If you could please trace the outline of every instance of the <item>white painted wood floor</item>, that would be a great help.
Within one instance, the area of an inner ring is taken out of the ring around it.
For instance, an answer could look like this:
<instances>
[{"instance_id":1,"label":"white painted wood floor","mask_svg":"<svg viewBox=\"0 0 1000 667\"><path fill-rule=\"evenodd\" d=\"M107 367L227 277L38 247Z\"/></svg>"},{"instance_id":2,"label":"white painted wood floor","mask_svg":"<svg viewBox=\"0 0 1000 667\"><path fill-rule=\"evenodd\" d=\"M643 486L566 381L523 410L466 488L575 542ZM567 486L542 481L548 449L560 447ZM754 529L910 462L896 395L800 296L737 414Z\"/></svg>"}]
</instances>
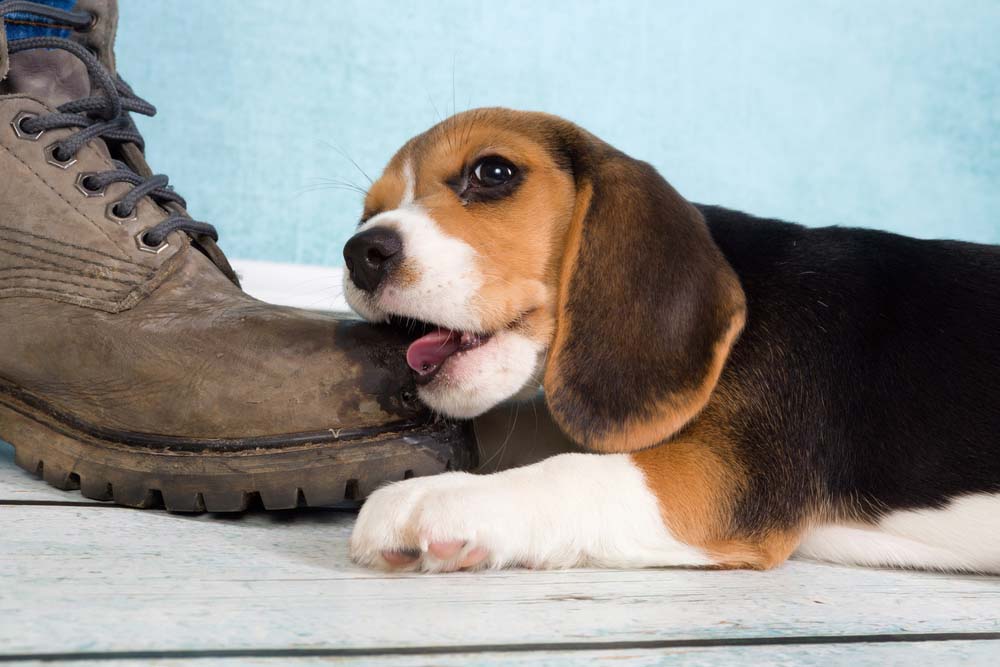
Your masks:
<instances>
[{"instance_id":1,"label":"white painted wood floor","mask_svg":"<svg viewBox=\"0 0 1000 667\"><path fill-rule=\"evenodd\" d=\"M854 569L800 562L766 573L669 570L465 573L439 576L390 575L358 569L347 560L347 539L355 516L349 512L319 510L196 517L119 508L50 488L14 465L12 447L0 443L0 663L89 665L361 665L375 667L610 664L626 667L658 665L798 664L907 665L1000 664L1000 578Z\"/></svg>"},{"instance_id":2,"label":"white painted wood floor","mask_svg":"<svg viewBox=\"0 0 1000 667\"><path fill-rule=\"evenodd\" d=\"M350 512L320 510L196 517L119 508L53 489L14 466L12 448L0 442L0 664L222 666L227 667L345 665L371 667L551 665L613 665L624 667L663 665L905 665L1000 665L1000 578L854 569L795 561L773 572L706 572L683 570L464 573L438 576L390 575L358 569L347 559L347 541L354 518ZM237 261L248 291L266 300L308 307L342 308L338 269ZM502 463L512 465L520 454L511 451Z\"/></svg>"}]
</instances>

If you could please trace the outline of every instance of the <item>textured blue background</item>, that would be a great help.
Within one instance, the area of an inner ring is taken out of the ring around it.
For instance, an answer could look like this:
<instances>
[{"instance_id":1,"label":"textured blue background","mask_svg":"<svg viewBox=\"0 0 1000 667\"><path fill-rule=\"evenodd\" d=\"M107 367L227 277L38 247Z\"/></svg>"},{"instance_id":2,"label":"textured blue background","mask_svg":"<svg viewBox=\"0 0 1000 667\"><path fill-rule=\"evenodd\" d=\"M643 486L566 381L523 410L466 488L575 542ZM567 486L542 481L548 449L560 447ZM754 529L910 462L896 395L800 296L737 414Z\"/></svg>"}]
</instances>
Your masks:
<instances>
[{"instance_id":1,"label":"textured blue background","mask_svg":"<svg viewBox=\"0 0 1000 667\"><path fill-rule=\"evenodd\" d=\"M398 1L122 0L118 56L123 76L160 108L160 117L142 123L154 167L170 175L196 215L221 227L223 246L234 257L335 265L361 207L357 194L331 189L309 190L322 178L340 177L364 184L364 178L332 146L340 147L374 177L398 146L454 107L501 105L554 112L576 121L632 155L649 160L688 198L814 224L871 225L914 235L1000 242L1000 4L996 0L717 2L582 0L576 2L444 0Z\"/></svg>"}]
</instances>

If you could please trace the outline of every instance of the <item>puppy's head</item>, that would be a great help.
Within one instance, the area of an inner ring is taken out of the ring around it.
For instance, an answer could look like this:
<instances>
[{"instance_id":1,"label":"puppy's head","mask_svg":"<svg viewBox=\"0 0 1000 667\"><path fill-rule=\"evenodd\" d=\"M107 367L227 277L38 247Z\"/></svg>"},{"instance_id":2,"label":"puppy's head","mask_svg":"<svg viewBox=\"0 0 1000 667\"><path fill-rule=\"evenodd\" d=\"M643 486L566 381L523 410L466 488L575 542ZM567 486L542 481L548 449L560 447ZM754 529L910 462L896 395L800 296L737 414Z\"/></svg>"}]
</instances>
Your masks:
<instances>
[{"instance_id":1,"label":"puppy's head","mask_svg":"<svg viewBox=\"0 0 1000 667\"><path fill-rule=\"evenodd\" d=\"M366 319L409 321L423 333L411 344L406 359L418 377L420 397L434 409L454 417L472 417L521 392L534 392L542 383L552 413L564 430L580 444L601 451L627 451L655 444L680 428L705 405L744 319L744 299L737 278L712 241L701 215L647 164L628 157L573 124L553 116L500 109L483 109L458 114L409 141L394 157L368 193L358 232L345 246L345 293L351 306Z\"/></svg>"}]
</instances>

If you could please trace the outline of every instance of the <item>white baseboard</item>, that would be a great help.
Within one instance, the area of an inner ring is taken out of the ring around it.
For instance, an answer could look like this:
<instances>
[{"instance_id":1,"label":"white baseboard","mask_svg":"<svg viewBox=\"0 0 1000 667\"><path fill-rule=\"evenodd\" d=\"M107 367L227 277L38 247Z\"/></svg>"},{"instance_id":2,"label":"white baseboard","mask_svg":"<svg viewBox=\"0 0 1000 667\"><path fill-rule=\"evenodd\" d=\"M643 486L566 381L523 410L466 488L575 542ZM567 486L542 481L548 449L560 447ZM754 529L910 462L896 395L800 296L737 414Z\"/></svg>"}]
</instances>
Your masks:
<instances>
[{"instance_id":1,"label":"white baseboard","mask_svg":"<svg viewBox=\"0 0 1000 667\"><path fill-rule=\"evenodd\" d=\"M252 296L265 302L302 308L336 311L348 311L349 307L343 297L342 286L342 267L337 267L306 265L237 259L230 262L240 277L243 289Z\"/></svg>"}]
</instances>

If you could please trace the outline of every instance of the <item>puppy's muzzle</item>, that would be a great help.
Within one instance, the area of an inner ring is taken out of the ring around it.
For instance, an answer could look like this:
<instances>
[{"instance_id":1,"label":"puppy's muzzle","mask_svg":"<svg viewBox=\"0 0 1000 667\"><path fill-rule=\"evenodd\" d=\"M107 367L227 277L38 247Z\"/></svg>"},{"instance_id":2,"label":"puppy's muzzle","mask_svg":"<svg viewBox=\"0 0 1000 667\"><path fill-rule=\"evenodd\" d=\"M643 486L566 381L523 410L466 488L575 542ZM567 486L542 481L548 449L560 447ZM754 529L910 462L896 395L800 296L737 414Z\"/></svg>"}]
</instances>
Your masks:
<instances>
[{"instance_id":1,"label":"puppy's muzzle","mask_svg":"<svg viewBox=\"0 0 1000 667\"><path fill-rule=\"evenodd\" d=\"M353 282L358 288L370 293L374 292L399 263L402 257L403 241L399 234L391 229L383 227L374 227L355 235L347 242L344 248L345 262Z\"/></svg>"}]
</instances>

